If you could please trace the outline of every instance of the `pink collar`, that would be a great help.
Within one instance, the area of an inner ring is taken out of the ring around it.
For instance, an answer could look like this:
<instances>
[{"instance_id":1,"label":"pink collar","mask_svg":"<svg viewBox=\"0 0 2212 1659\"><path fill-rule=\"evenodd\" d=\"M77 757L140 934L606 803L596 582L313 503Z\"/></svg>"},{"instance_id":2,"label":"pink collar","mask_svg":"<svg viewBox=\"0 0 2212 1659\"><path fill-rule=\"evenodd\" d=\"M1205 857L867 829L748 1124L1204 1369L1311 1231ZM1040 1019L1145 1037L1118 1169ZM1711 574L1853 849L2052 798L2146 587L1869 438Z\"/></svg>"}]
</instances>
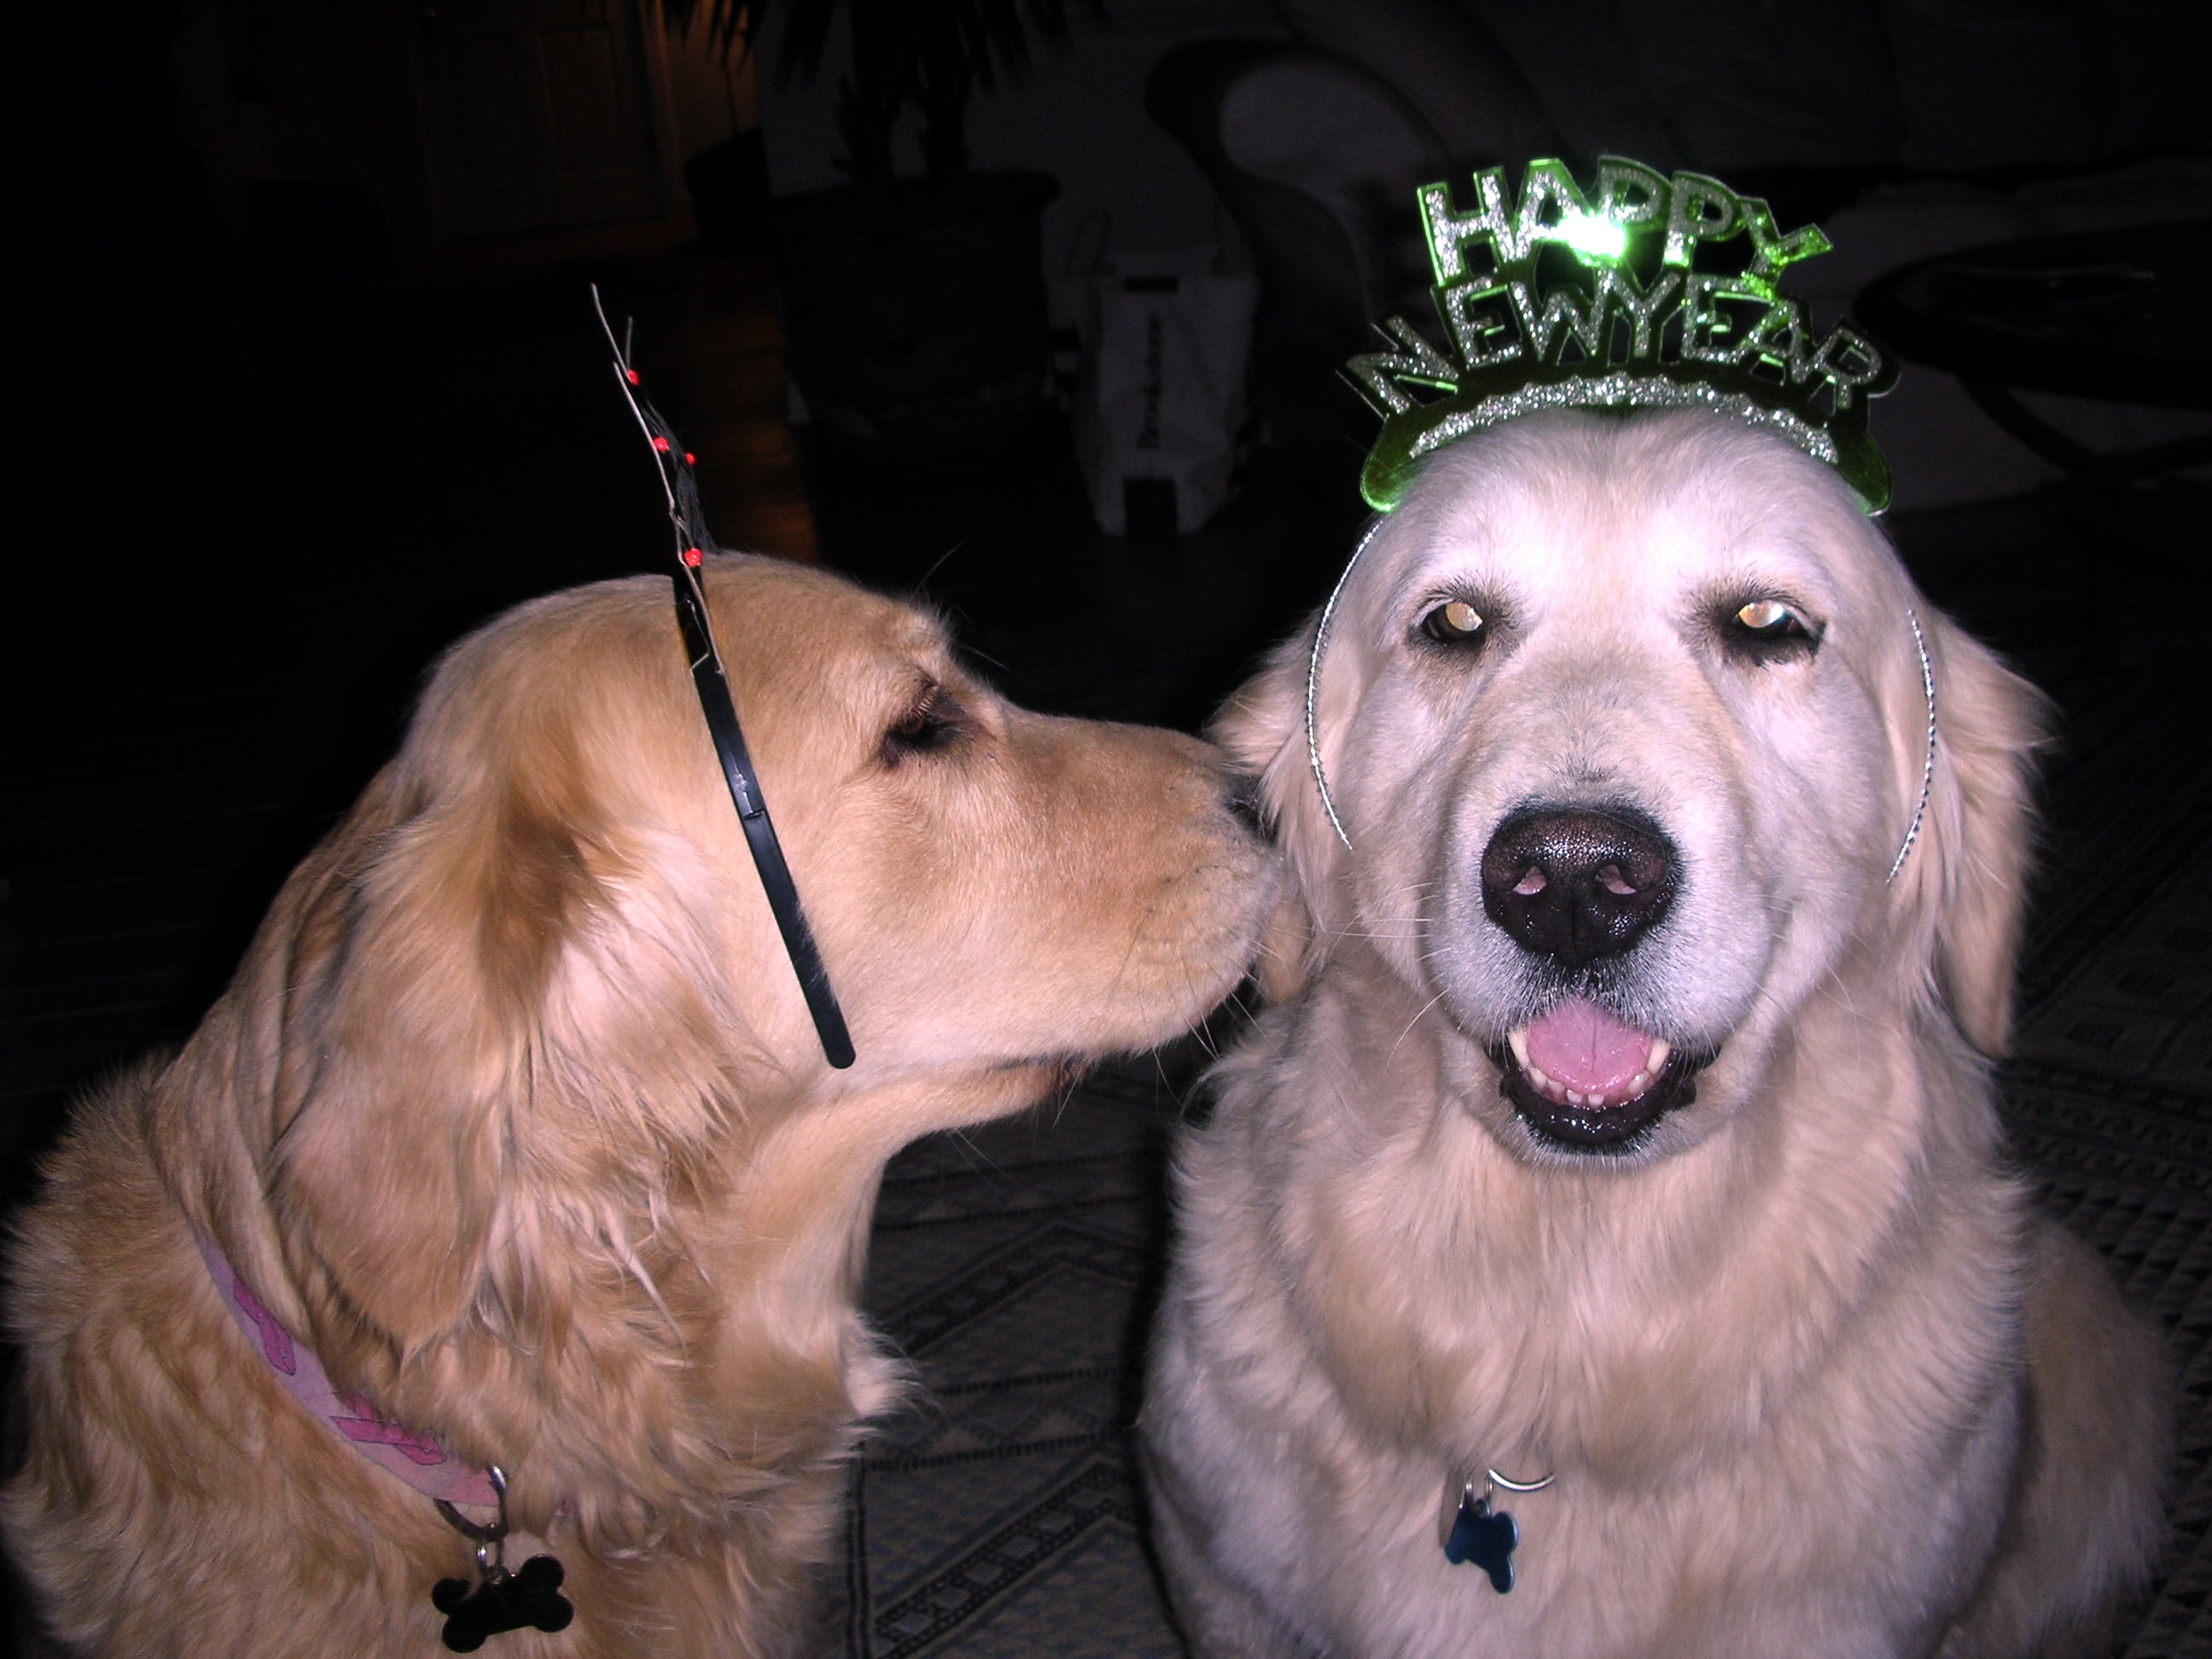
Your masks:
<instances>
[{"instance_id":1,"label":"pink collar","mask_svg":"<svg viewBox=\"0 0 2212 1659\"><path fill-rule=\"evenodd\" d=\"M327 1423L365 1456L423 1494L460 1506L499 1512L500 1498L485 1471L459 1462L433 1438L385 1419L365 1400L337 1392L313 1353L292 1337L265 1308L208 1234L195 1231L200 1252L224 1303L244 1333L289 1391L312 1414Z\"/></svg>"}]
</instances>

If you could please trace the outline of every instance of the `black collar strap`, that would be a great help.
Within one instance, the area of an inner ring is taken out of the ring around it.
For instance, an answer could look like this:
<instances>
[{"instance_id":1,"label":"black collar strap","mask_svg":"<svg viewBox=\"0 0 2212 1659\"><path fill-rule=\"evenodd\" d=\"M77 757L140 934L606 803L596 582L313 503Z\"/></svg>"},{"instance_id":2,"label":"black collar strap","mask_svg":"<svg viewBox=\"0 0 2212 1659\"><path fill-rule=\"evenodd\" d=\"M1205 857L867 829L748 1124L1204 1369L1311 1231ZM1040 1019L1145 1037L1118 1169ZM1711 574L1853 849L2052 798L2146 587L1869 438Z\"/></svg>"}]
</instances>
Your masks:
<instances>
[{"instance_id":1,"label":"black collar strap","mask_svg":"<svg viewBox=\"0 0 2212 1659\"><path fill-rule=\"evenodd\" d=\"M705 527L690 453L683 451L668 425L636 391L639 378L629 362L625 343L616 341L593 285L592 300L613 352L619 387L647 438L660 471L674 532L678 568L672 574L678 621L701 705L759 877L829 1063L841 1070L854 1063L854 1050L778 841L736 714L696 573L704 552L720 550Z\"/></svg>"}]
</instances>

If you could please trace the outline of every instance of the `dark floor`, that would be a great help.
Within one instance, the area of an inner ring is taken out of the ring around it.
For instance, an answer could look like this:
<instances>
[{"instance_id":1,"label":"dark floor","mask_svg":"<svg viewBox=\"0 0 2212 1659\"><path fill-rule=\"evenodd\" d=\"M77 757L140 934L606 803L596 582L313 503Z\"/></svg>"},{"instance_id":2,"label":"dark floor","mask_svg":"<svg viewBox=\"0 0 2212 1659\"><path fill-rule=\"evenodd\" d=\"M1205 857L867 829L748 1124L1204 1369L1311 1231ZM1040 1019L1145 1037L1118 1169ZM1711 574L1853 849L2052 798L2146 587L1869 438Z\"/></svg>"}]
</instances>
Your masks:
<instances>
[{"instance_id":1,"label":"dark floor","mask_svg":"<svg viewBox=\"0 0 2212 1659\"><path fill-rule=\"evenodd\" d=\"M746 260L681 257L534 276L182 307L131 337L54 343L47 429L19 450L17 583L42 570L58 594L5 607L9 809L0 826L0 1200L20 1199L70 1090L149 1043L186 1033L216 993L278 882L394 745L422 671L440 647L507 603L568 583L659 568L667 546L653 475L613 388L583 292L589 275L638 320L637 357L659 401L700 453L710 520L726 544L818 557L878 583L929 593L1007 691L1040 708L1195 726L1262 649L1324 594L1349 542L1345 481L1261 454L1242 498L1202 535L1152 547L1109 541L1091 526L1063 430L1042 430L1021 453L964 474L885 475L801 457L779 421L781 364L763 268ZM2140 738L2144 709L2166 708L2174 775L2202 791L2203 635L2179 600L2206 552L2206 492L2178 489L2091 503L2059 495L1898 520L1892 527L1925 587L2037 677L2094 748L2118 718ZM2138 846L2124 778L2105 778L2080 744L2058 765L2082 783L2055 793L2045 916L2070 927L2112 925L2069 908L2073 873L2141 857L2143 884L2191 881L2203 866L2203 817ZM2198 951L2173 995L2201 1029L2212 971ZM2212 1101L2200 1054L2180 1082L2186 1100Z\"/></svg>"}]
</instances>

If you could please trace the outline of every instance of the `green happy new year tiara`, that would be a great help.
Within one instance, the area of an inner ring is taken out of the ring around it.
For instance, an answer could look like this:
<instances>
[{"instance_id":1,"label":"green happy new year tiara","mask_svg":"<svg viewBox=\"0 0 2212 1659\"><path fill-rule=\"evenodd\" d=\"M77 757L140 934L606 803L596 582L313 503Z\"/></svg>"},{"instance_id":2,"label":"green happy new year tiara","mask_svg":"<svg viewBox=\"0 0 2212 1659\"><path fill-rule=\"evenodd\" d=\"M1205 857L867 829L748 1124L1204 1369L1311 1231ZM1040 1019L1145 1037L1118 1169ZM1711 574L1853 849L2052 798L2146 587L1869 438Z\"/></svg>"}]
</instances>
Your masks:
<instances>
[{"instance_id":1,"label":"green happy new year tiara","mask_svg":"<svg viewBox=\"0 0 2212 1659\"><path fill-rule=\"evenodd\" d=\"M1550 408L1703 408L1771 428L1841 474L1869 514L1881 513L1891 496L1887 468L1867 429L1868 401L1895 383L1895 363L1847 320L1816 337L1798 301L1779 295L1775 282L1786 266L1832 249L1817 227L1780 234L1768 204L1695 173L1665 175L1634 161L1604 156L1587 194L1559 160L1532 160L1510 209L1502 167L1475 173L1475 205L1462 210L1445 182L1417 191L1435 283L1431 295L1453 348L1447 356L1399 315L1376 325L1393 349L1353 356L1344 372L1385 422L1363 471L1362 490L1371 507L1387 513L1401 500L1419 460L1449 442L1516 416ZM1742 237L1749 256L1717 270L1717 246Z\"/></svg>"}]
</instances>

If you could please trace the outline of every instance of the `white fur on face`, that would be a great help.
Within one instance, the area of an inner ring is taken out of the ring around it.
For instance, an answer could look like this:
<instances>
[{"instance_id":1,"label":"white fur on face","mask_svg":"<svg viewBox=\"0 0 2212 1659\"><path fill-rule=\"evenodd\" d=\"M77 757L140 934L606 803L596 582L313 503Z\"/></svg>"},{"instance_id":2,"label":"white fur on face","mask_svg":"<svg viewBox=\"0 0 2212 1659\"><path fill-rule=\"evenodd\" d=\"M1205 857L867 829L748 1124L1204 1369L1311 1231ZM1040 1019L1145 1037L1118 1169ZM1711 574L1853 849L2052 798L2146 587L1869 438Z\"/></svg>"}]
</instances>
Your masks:
<instances>
[{"instance_id":1,"label":"white fur on face","mask_svg":"<svg viewBox=\"0 0 2212 1659\"><path fill-rule=\"evenodd\" d=\"M1395 969L1483 1048L1572 994L1591 995L1630 1024L1689 1052L1718 1051L1705 1116L1843 949L1863 909L1876 897L1906 820L1876 686L1911 649L1906 596L1881 538L1820 467L1765 436L1701 417L1632 422L1571 417L1528 422L1440 454L1374 540L1346 594L1324 662L1322 744L1349 837L1350 925L1380 942ZM1675 852L1680 884L1669 910L1632 950L1569 975L1522 948L1485 914L1479 876L1484 848L1509 814L1527 808L1628 809L1656 824ZM1787 601L1817 636L1813 650L1760 661L1728 646L1725 619L1759 599ZM1484 617L1482 644L1438 646L1420 629L1428 611L1456 599Z\"/></svg>"}]
</instances>

